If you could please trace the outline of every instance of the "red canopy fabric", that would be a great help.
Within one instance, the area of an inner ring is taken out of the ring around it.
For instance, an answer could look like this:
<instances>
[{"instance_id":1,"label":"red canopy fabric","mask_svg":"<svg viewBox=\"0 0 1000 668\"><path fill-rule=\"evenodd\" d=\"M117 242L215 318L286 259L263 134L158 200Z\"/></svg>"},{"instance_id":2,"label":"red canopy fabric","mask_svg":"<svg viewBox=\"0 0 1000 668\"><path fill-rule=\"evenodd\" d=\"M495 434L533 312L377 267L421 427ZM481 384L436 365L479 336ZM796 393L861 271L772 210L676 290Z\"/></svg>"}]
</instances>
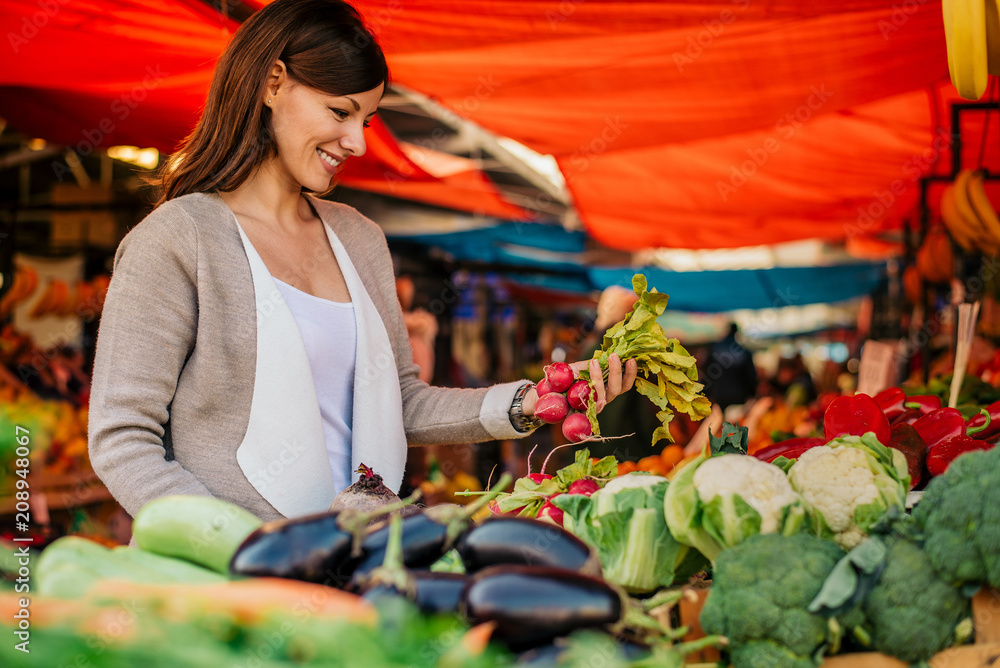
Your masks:
<instances>
[{"instance_id":1,"label":"red canopy fabric","mask_svg":"<svg viewBox=\"0 0 1000 668\"><path fill-rule=\"evenodd\" d=\"M0 27L10 46L0 69L0 116L21 131L72 147L85 156L97 147L124 144L151 146L169 154L192 128L204 102L216 60L238 24L196 0L83 0L69 4L52 0L51 11L45 2L15 0L0 5ZM526 219L530 214L504 200L488 178L475 167L439 178L422 169L402 151L388 129L376 119L367 135L367 155L347 162L339 183L437 205L505 219Z\"/></svg>"},{"instance_id":2,"label":"red canopy fabric","mask_svg":"<svg viewBox=\"0 0 1000 668\"><path fill-rule=\"evenodd\" d=\"M947 171L948 146L934 147L954 92L948 81L940 2L900 3L896 0L751 1L626 2L618 0L358 0L357 5L383 43L394 79L489 129L556 157L588 233L608 247L629 250L650 246L716 248L813 238L837 240L896 227L914 210L919 175ZM197 1L91 0L64 5L54 0L60 9L15 50L14 61L0 71L1 112L15 127L49 129L49 138L75 144L106 117L114 121L113 142L169 147L188 130L203 99L213 63L232 24L206 14ZM400 172L406 157L397 155L388 181L380 163L354 181L357 186L475 211L504 209L480 173L435 180ZM0 25L14 33L39 10L38 1L16 0L0 8ZM148 67L164 74L124 119L110 106L149 76ZM379 134L372 133L370 155L388 155L399 148L377 146ZM972 127L966 148L979 140L981 129ZM987 159L997 158L996 142L988 142Z\"/></svg>"}]
</instances>

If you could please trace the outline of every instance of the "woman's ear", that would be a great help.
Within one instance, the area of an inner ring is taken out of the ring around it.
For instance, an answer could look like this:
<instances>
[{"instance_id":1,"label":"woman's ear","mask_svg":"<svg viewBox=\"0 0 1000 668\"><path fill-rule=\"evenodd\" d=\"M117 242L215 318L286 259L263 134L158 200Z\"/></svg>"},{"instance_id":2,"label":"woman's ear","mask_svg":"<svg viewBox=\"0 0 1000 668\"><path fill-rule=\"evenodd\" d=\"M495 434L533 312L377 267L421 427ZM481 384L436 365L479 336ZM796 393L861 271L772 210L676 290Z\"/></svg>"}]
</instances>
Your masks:
<instances>
[{"instance_id":1,"label":"woman's ear","mask_svg":"<svg viewBox=\"0 0 1000 668\"><path fill-rule=\"evenodd\" d=\"M275 61L267 80L266 89L268 96L272 98L276 97L280 89L286 82L288 78L285 64L279 59Z\"/></svg>"}]
</instances>

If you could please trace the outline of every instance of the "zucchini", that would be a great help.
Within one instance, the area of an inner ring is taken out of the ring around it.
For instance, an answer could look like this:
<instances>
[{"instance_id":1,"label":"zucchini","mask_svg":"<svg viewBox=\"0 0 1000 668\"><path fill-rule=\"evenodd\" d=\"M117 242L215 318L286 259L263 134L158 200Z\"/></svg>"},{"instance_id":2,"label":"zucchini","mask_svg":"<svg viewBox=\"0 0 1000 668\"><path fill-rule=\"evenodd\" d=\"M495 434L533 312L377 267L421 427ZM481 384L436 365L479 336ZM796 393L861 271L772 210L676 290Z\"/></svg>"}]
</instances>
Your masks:
<instances>
[{"instance_id":1,"label":"zucchini","mask_svg":"<svg viewBox=\"0 0 1000 668\"><path fill-rule=\"evenodd\" d=\"M226 577L205 568L181 560L146 552L141 549L122 546L111 549L87 539L75 536L67 536L58 539L42 550L36 566L37 590L41 595L62 598L77 598L84 595L96 582L106 579L121 579L139 583L184 584L212 584L228 581Z\"/></svg>"},{"instance_id":2,"label":"zucchini","mask_svg":"<svg viewBox=\"0 0 1000 668\"><path fill-rule=\"evenodd\" d=\"M154 499L140 509L133 520L133 534L136 544L142 549L161 555L183 559L228 576L230 562L238 547L249 535L263 524L260 518L232 503L212 497L192 495L171 495Z\"/></svg>"}]
</instances>

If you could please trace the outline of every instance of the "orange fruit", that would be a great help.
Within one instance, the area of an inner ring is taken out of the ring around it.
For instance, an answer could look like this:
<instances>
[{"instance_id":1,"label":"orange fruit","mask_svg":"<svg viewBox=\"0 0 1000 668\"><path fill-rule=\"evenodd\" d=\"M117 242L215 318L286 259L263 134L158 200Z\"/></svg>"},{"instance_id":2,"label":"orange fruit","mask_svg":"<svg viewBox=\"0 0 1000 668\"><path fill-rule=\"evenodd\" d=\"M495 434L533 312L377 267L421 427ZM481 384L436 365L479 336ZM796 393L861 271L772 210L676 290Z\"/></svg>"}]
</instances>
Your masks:
<instances>
[{"instance_id":1,"label":"orange fruit","mask_svg":"<svg viewBox=\"0 0 1000 668\"><path fill-rule=\"evenodd\" d=\"M673 467L684 458L683 446L673 444L665 447L660 455L661 460L663 464L668 470Z\"/></svg>"}]
</instances>

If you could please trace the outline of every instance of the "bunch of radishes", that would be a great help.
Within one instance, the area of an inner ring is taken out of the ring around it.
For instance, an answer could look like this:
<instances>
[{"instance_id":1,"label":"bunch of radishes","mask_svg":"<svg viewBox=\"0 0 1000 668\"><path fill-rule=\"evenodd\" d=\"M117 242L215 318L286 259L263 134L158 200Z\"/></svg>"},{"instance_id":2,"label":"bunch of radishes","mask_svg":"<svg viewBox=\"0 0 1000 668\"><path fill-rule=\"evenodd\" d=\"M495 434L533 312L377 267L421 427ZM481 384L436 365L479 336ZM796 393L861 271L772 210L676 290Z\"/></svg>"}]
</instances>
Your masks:
<instances>
[{"instance_id":1,"label":"bunch of radishes","mask_svg":"<svg viewBox=\"0 0 1000 668\"><path fill-rule=\"evenodd\" d=\"M547 497L537 513L536 518L542 520L551 522L559 526L563 526L564 518L564 511L552 503L552 499L562 494L562 492L556 492ZM600 488L598 482L591 478L582 478L571 483L565 494L581 494L589 497ZM552 475L540 474L529 474L528 477L538 482L554 477Z\"/></svg>"},{"instance_id":2,"label":"bunch of radishes","mask_svg":"<svg viewBox=\"0 0 1000 668\"><path fill-rule=\"evenodd\" d=\"M583 441L592 437L593 433L590 421L586 414L588 406L595 398L594 390L588 381L577 378L569 364L558 362L545 366L545 377L535 386L538 397L534 413L536 417L549 424L556 424L562 421L562 433L572 443Z\"/></svg>"}]
</instances>

